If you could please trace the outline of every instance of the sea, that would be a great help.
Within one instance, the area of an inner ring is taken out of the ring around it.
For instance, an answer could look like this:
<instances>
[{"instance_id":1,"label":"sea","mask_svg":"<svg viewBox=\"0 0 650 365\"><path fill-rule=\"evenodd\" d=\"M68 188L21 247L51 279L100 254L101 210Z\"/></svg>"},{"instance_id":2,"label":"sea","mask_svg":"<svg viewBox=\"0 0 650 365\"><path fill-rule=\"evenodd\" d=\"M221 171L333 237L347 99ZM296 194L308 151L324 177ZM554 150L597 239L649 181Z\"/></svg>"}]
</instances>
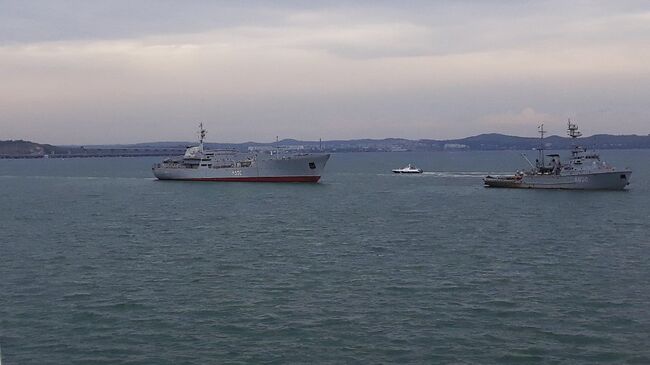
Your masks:
<instances>
[{"instance_id":1,"label":"sea","mask_svg":"<svg viewBox=\"0 0 650 365\"><path fill-rule=\"evenodd\" d=\"M571 191L519 190L484 188L481 178L487 174L511 172L528 166L517 151L354 153L333 153L319 184L224 183L156 181L150 168L159 158L117 158L0 160L0 351L3 364L375 364L404 363L437 364L650 364L650 150L604 150L601 157L613 165L634 169L627 191ZM390 171L412 162L426 171L421 175L395 175Z\"/></svg>"}]
</instances>

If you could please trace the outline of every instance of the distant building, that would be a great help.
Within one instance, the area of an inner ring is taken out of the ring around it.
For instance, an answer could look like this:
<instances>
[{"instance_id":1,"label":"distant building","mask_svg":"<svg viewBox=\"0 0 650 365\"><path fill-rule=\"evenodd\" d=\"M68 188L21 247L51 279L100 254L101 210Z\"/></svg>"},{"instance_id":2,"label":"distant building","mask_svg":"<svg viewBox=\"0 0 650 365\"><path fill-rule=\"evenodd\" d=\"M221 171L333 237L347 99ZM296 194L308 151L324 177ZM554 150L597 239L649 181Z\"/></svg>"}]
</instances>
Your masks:
<instances>
[{"instance_id":1,"label":"distant building","mask_svg":"<svg viewBox=\"0 0 650 365\"><path fill-rule=\"evenodd\" d=\"M279 148L286 151L301 151L305 149L304 145L282 145L284 146L280 146Z\"/></svg>"},{"instance_id":2,"label":"distant building","mask_svg":"<svg viewBox=\"0 0 650 365\"><path fill-rule=\"evenodd\" d=\"M443 149L448 150L452 150L467 149L470 147L464 144L450 143L447 144L444 144Z\"/></svg>"},{"instance_id":3,"label":"distant building","mask_svg":"<svg viewBox=\"0 0 650 365\"><path fill-rule=\"evenodd\" d=\"M250 146L248 147L248 151L253 152L271 152L276 150L287 151L301 151L305 149L304 145L286 145L275 147L277 146L262 145L264 146Z\"/></svg>"},{"instance_id":4,"label":"distant building","mask_svg":"<svg viewBox=\"0 0 650 365\"><path fill-rule=\"evenodd\" d=\"M249 146L248 149L248 151L253 152L267 152L272 151L276 149L276 147L272 146Z\"/></svg>"}]
</instances>

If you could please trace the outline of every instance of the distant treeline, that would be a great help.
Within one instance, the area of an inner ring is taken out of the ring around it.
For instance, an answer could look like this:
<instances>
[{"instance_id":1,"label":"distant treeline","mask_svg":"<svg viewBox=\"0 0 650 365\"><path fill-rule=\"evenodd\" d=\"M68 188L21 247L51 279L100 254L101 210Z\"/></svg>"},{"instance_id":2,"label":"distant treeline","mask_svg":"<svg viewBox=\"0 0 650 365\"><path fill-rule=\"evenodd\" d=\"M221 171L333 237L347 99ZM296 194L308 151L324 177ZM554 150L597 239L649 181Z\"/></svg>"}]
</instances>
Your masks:
<instances>
[{"instance_id":1,"label":"distant treeline","mask_svg":"<svg viewBox=\"0 0 650 365\"><path fill-rule=\"evenodd\" d=\"M570 149L576 143L588 148L603 149L629 149L650 148L650 135L641 136L637 135L616 135L601 134L588 137L582 137L575 141L568 137L551 136L544 139L545 147L551 149ZM522 150L536 148L540 146L540 138L535 138L511 136L499 134L484 134L455 140L443 141L432 141L433 144L450 143L465 145L470 149L475 150L500 150L509 149Z\"/></svg>"},{"instance_id":2,"label":"distant treeline","mask_svg":"<svg viewBox=\"0 0 650 365\"><path fill-rule=\"evenodd\" d=\"M209 148L233 149L243 151L264 146L311 151L358 152L363 151L428 151L451 150L529 150L540 146L540 138L522 137L491 133L458 139L442 140L427 139L413 140L396 138L316 141L308 141L285 139L278 142L268 143L247 142L241 143L206 143ZM71 155L75 156L94 155L110 156L165 155L167 151L176 154L187 146L197 144L193 142L155 142L124 145L80 146L57 146L21 140L12 140L8 141L0 141L0 157L22 156L28 157ZM579 138L577 142L583 147L595 149L643 149L650 148L650 135L615 135L602 134ZM574 141L567 137L551 136L544 139L545 148L559 150L572 148Z\"/></svg>"},{"instance_id":3,"label":"distant treeline","mask_svg":"<svg viewBox=\"0 0 650 365\"><path fill-rule=\"evenodd\" d=\"M151 156L173 156L183 154L185 150L184 146L180 146L176 148L158 148L154 147L146 148L141 147L124 145L125 146L103 147L91 146L87 147L83 146L56 146L45 144L40 144L28 141L18 140L13 140L9 141L0 141L0 159L12 158L42 158L46 157L53 158L68 158L99 157L128 157Z\"/></svg>"},{"instance_id":4,"label":"distant treeline","mask_svg":"<svg viewBox=\"0 0 650 365\"><path fill-rule=\"evenodd\" d=\"M413 140L396 138L343 140L309 141L287 139L271 143L264 143L248 142L236 144L216 143L207 143L210 148L227 148L245 151L250 147L270 146L289 147L302 147L306 150L345 151L427 151L450 150L528 150L540 147L540 139L532 137L521 137L492 133L457 139L441 140L427 139ZM581 145L588 148L603 149L637 149L650 148L650 135L641 136L637 135L613 135L601 134L588 137L581 137L576 141ZM549 149L571 149L575 142L567 137L551 136L544 139L545 147ZM138 144L137 146L156 147L175 147L193 144L189 142L157 142L153 143Z\"/></svg>"},{"instance_id":5,"label":"distant treeline","mask_svg":"<svg viewBox=\"0 0 650 365\"><path fill-rule=\"evenodd\" d=\"M0 141L0 156L5 155L9 156L20 155L27 155L40 156L64 151L64 149L48 144L40 144L28 141L20 140L11 140L7 141Z\"/></svg>"}]
</instances>

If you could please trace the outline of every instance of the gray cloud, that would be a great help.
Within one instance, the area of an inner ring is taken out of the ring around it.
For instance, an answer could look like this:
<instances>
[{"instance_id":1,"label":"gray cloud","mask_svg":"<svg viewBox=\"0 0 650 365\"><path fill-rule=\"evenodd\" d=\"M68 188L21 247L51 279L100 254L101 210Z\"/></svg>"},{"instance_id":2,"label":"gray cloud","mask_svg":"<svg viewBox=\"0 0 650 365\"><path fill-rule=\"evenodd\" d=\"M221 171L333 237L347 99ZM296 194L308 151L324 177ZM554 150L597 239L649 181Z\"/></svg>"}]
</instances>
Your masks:
<instances>
[{"instance_id":1,"label":"gray cloud","mask_svg":"<svg viewBox=\"0 0 650 365\"><path fill-rule=\"evenodd\" d=\"M611 2L409 2L398 6L391 2L365 2L350 5L346 2L249 2L241 3L148 1L130 2L0 2L0 139L25 138L54 143L101 143L191 139L197 119L209 123L212 138L224 141L271 140L276 135L299 138L405 137L416 138L445 138L492 131L534 135L536 120L545 119L560 132L567 117L578 118L586 132L647 133L650 114L646 105L650 95L650 6L640 2L615 3Z\"/></svg>"}]
</instances>

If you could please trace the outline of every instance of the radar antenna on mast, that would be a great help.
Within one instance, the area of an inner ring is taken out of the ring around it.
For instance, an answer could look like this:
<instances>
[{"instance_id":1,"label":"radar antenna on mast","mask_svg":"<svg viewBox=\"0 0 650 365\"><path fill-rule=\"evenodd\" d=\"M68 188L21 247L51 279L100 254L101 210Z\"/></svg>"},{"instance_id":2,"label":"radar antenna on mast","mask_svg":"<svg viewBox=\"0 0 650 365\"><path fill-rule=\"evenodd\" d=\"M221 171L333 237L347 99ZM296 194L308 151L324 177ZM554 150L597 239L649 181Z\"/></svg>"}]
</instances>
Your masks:
<instances>
[{"instance_id":1,"label":"radar antenna on mast","mask_svg":"<svg viewBox=\"0 0 650 365\"><path fill-rule=\"evenodd\" d=\"M544 149L545 148L543 140L544 139L544 135L547 133L544 129L544 125L543 123L538 126L538 132L540 135L540 146L538 151L539 155L537 162L538 167L543 167L545 166L545 162Z\"/></svg>"},{"instance_id":2,"label":"radar antenna on mast","mask_svg":"<svg viewBox=\"0 0 650 365\"><path fill-rule=\"evenodd\" d=\"M576 124L572 123L571 122L570 117L568 120L568 130L567 128L568 134L569 136L574 139L579 137L583 134L582 133L578 131L578 127Z\"/></svg>"},{"instance_id":3,"label":"radar antenna on mast","mask_svg":"<svg viewBox=\"0 0 650 365\"><path fill-rule=\"evenodd\" d=\"M198 131L199 138L199 142L202 144L204 141L205 137L207 133L207 129L206 131L203 127L202 121L199 125L199 133Z\"/></svg>"}]
</instances>

